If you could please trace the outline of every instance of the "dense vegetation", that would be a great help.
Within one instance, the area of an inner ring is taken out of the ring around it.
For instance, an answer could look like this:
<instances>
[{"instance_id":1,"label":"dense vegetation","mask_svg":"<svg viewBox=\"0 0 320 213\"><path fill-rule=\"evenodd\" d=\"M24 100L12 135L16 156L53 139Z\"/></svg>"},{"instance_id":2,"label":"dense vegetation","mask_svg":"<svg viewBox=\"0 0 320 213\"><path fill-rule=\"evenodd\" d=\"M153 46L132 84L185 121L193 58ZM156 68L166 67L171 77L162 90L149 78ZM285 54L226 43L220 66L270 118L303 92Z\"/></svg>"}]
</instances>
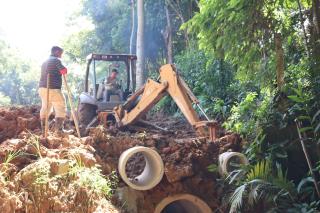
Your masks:
<instances>
[{"instance_id":1,"label":"dense vegetation","mask_svg":"<svg viewBox=\"0 0 320 213\"><path fill-rule=\"evenodd\" d=\"M170 49L173 49L173 61L210 116L220 121L225 128L241 134L246 142L244 152L250 160L250 165L233 174L225 183L231 190L230 196L225 199L232 211L258 212L256 210L283 212L314 212L320 208L320 204L300 141L304 141L317 178L320 168L319 154L320 106L320 65L320 0L267 0L263 1L251 0L145 0L145 43L146 69L151 77L157 76L158 67L170 60ZM82 11L77 11L70 19L70 25L79 25L84 18L93 24L91 28L80 30L64 40L69 64L74 63L83 64L86 55L91 52L124 53L129 52L129 46L131 27L131 0L82 0ZM0 45L0 104L24 104L37 103L35 80L29 78L30 63L18 58L12 59L9 55L15 53L1 40ZM178 110L169 98L162 100L155 109L176 115ZM32 91L31 95L25 95L27 91ZM241 205L244 201L249 205ZM173 42L168 42L169 36Z\"/></svg>"},{"instance_id":2,"label":"dense vegetation","mask_svg":"<svg viewBox=\"0 0 320 213\"><path fill-rule=\"evenodd\" d=\"M0 105L23 104L29 105L34 104L38 102L37 88L35 84L37 84L34 77L37 76L37 70L33 68L33 66L31 62L22 58L19 54L18 51L12 48L0 37L0 94Z\"/></svg>"}]
</instances>

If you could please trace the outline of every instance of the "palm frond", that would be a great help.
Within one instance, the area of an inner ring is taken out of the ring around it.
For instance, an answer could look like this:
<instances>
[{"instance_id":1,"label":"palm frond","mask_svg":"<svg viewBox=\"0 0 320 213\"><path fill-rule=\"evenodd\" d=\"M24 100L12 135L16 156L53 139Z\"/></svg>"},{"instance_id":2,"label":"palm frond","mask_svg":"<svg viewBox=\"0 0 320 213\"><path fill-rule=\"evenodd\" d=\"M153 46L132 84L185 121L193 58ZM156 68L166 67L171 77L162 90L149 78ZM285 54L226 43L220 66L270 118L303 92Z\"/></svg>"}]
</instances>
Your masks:
<instances>
[{"instance_id":1,"label":"palm frond","mask_svg":"<svg viewBox=\"0 0 320 213\"><path fill-rule=\"evenodd\" d=\"M239 169L235 170L231 172L230 173L226 178L226 180L229 180L229 184L233 184L237 182L237 181L245 176L245 170L243 169Z\"/></svg>"},{"instance_id":2,"label":"palm frond","mask_svg":"<svg viewBox=\"0 0 320 213\"><path fill-rule=\"evenodd\" d=\"M231 207L230 208L230 213L238 212L236 211L240 209L241 209L243 201L243 197L246 191L247 184L245 184L236 188L236 189L230 198Z\"/></svg>"},{"instance_id":3,"label":"palm frond","mask_svg":"<svg viewBox=\"0 0 320 213\"><path fill-rule=\"evenodd\" d=\"M254 180L249 182L249 184L253 187L249 187L252 189L249 191L248 198L248 204L252 206L261 198L261 194L263 193L263 189L267 187L264 186L268 184L267 183L261 180Z\"/></svg>"},{"instance_id":4,"label":"palm frond","mask_svg":"<svg viewBox=\"0 0 320 213\"><path fill-rule=\"evenodd\" d=\"M270 161L264 160L259 162L248 172L246 179L247 183L248 182L252 180L257 179L268 180L271 175L271 170L272 172L271 165Z\"/></svg>"},{"instance_id":5,"label":"palm frond","mask_svg":"<svg viewBox=\"0 0 320 213\"><path fill-rule=\"evenodd\" d=\"M280 165L278 164L276 164L277 170L276 176L275 177L271 179L271 183L277 188L283 190L288 193L289 197L295 196L296 192L295 186L293 182L288 180L287 178L287 174L283 172L283 171Z\"/></svg>"}]
</instances>

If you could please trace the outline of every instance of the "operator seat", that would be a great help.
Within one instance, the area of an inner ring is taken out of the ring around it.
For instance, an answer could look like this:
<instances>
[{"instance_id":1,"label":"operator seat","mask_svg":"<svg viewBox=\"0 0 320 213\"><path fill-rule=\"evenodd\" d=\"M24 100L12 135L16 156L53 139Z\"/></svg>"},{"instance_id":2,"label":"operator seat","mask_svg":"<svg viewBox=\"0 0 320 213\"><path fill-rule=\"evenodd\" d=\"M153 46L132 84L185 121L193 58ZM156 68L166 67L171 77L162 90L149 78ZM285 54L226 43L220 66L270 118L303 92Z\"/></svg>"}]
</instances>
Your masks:
<instances>
[{"instance_id":1,"label":"operator seat","mask_svg":"<svg viewBox=\"0 0 320 213\"><path fill-rule=\"evenodd\" d=\"M103 92L105 85L104 87L104 83L100 83L98 84L97 95L97 100L99 100L103 98Z\"/></svg>"}]
</instances>

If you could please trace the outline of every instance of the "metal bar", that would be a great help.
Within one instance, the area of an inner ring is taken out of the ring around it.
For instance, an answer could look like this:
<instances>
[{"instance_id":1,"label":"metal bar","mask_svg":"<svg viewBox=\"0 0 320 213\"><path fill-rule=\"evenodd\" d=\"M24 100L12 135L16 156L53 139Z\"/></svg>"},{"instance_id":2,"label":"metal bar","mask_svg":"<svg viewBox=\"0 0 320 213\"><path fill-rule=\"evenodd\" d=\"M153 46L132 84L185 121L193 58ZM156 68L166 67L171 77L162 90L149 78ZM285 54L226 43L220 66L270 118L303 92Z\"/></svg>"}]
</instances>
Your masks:
<instances>
[{"instance_id":1,"label":"metal bar","mask_svg":"<svg viewBox=\"0 0 320 213\"><path fill-rule=\"evenodd\" d=\"M196 105L200 110L206 118L209 122L210 120L210 119L204 111L202 107L197 103Z\"/></svg>"},{"instance_id":2,"label":"metal bar","mask_svg":"<svg viewBox=\"0 0 320 213\"><path fill-rule=\"evenodd\" d=\"M93 60L93 67L94 65L93 71L94 82L93 80L94 85L93 88L94 92L93 90L94 94L93 92L95 100L97 98L96 95L96 68L95 70L96 67L95 60Z\"/></svg>"}]
</instances>

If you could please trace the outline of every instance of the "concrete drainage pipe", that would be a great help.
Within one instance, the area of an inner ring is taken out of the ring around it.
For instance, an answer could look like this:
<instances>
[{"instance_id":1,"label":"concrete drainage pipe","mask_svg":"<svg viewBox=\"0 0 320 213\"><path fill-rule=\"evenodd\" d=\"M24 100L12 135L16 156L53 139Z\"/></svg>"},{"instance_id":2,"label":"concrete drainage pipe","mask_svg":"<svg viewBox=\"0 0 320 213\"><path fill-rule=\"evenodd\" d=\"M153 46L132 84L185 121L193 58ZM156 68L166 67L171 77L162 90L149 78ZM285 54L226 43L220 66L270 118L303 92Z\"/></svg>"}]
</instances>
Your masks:
<instances>
[{"instance_id":1,"label":"concrete drainage pipe","mask_svg":"<svg viewBox=\"0 0 320 213\"><path fill-rule=\"evenodd\" d=\"M212 213L212 211L208 205L202 200L200 198L190 194L178 194L176 195L170 196L164 199L157 205L154 213Z\"/></svg>"},{"instance_id":2,"label":"concrete drainage pipe","mask_svg":"<svg viewBox=\"0 0 320 213\"><path fill-rule=\"evenodd\" d=\"M120 157L119 161L118 168L120 175L124 182L134 189L139 190L148 190L156 186L161 180L163 176L164 172L164 165L160 155L155 151L146 147L138 146L129 149L123 152ZM133 178L129 178L126 169L128 161L137 154L139 154L143 156L145 163L145 165L141 173L137 176Z\"/></svg>"},{"instance_id":3,"label":"concrete drainage pipe","mask_svg":"<svg viewBox=\"0 0 320 213\"><path fill-rule=\"evenodd\" d=\"M247 160L246 156L241 153L237 152L226 152L224 153L219 155L219 171L220 175L225 176L227 176L233 171L240 168L241 165L245 165L248 164L248 160Z\"/></svg>"}]
</instances>

